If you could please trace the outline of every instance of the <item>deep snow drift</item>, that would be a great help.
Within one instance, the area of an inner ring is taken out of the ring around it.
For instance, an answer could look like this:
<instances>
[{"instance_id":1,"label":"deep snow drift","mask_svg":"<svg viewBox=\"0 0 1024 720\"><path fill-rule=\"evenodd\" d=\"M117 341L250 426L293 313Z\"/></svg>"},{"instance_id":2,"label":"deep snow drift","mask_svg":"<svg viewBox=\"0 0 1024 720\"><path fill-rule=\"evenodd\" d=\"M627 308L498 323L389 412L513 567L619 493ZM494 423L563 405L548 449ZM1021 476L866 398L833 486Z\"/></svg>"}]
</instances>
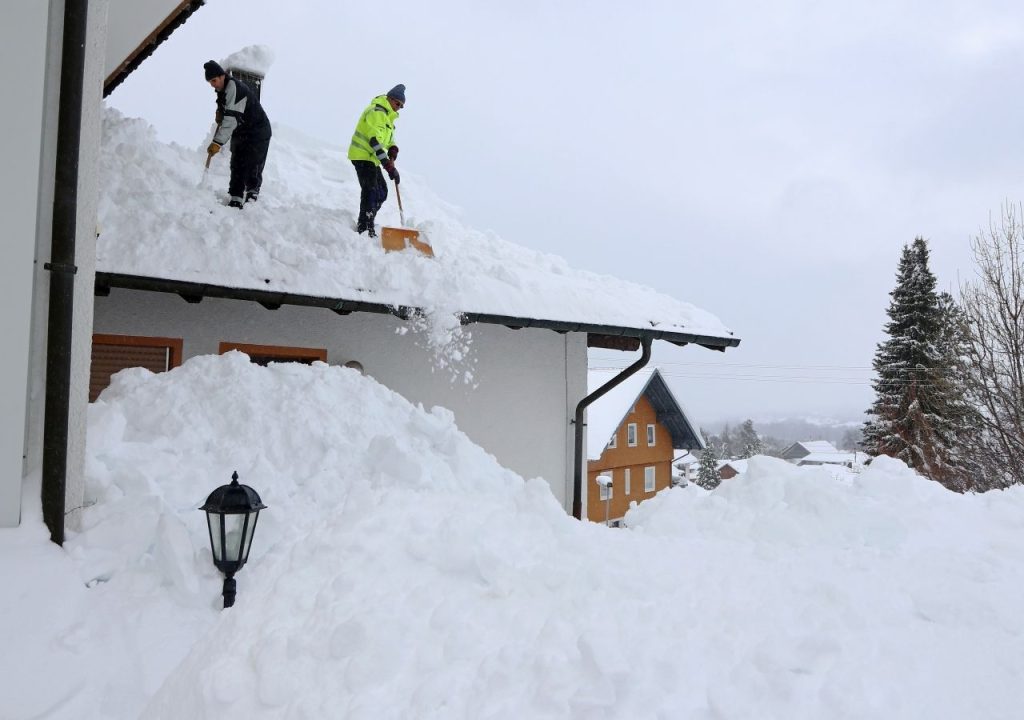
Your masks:
<instances>
[{"instance_id":1,"label":"deep snow drift","mask_svg":"<svg viewBox=\"0 0 1024 720\"><path fill-rule=\"evenodd\" d=\"M226 152L216 156L204 181L205 141L194 149L158 142L154 129L143 120L129 119L108 108L104 120L97 270L108 272L424 309L431 316L474 313L733 338L733 334L711 313L635 283L570 268L563 258L531 250L465 226L454 209L436 197L415 174L403 168L402 188L407 224L427 232L438 257L431 260L413 252L385 253L378 243L354 232L360 193L351 164L346 158L349 134L330 144L275 124L259 202L240 211L225 207L220 199L226 194L229 160ZM401 225L393 191L378 217L378 225Z\"/></svg>"},{"instance_id":2,"label":"deep snow drift","mask_svg":"<svg viewBox=\"0 0 1024 720\"><path fill-rule=\"evenodd\" d=\"M240 354L196 358L165 374L124 371L90 409L85 526L62 550L49 544L36 517L16 530L0 530L2 718L674 718L1016 718L1024 704L1024 559L1024 489L959 497L884 457L851 481L766 458L752 459L748 473L709 493L694 487L664 491L626 516L631 529L616 530L567 518L540 479L523 481L467 440L444 410L424 411L356 371L322 365L257 367ZM234 609L220 610L220 577L212 567L203 515L195 508L236 469L270 506L262 515Z\"/></svg>"}]
</instances>

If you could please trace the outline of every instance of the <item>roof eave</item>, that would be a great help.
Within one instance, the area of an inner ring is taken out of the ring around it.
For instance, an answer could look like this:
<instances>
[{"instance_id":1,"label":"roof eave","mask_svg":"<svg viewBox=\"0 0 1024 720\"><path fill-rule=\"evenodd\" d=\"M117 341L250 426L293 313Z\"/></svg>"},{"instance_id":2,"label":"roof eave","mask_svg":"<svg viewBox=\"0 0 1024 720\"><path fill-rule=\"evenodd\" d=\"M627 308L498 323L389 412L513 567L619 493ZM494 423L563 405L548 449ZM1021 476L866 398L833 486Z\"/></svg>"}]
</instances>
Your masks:
<instances>
[{"instance_id":1,"label":"roof eave","mask_svg":"<svg viewBox=\"0 0 1024 720\"><path fill-rule=\"evenodd\" d=\"M354 300L242 288L127 274L97 271L95 283L97 295L107 295L111 288L160 292L176 294L191 302L198 302L206 297L255 301L269 309L276 309L283 305L326 308L338 313L369 312L394 315L404 319L419 312L420 308L409 306L398 306ZM741 339L659 330L529 318L482 313L462 312L462 324L480 323L500 325L513 329L531 328L546 329L561 333L576 332L667 341L678 345L697 344L707 348L721 351L739 344Z\"/></svg>"},{"instance_id":2,"label":"roof eave","mask_svg":"<svg viewBox=\"0 0 1024 720\"><path fill-rule=\"evenodd\" d=\"M105 80L103 90L104 99L133 72L179 27L187 21L195 11L205 4L205 0L184 0L177 7L115 70Z\"/></svg>"}]
</instances>

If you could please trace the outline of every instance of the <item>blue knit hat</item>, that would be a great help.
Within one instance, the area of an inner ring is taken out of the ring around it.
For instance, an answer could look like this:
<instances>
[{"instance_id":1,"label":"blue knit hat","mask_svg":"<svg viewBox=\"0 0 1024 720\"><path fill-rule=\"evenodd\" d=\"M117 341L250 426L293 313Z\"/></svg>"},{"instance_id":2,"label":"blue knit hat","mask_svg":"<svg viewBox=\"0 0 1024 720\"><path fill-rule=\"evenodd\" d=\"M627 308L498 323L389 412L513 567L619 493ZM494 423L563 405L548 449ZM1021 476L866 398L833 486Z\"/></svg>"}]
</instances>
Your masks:
<instances>
[{"instance_id":1,"label":"blue knit hat","mask_svg":"<svg viewBox=\"0 0 1024 720\"><path fill-rule=\"evenodd\" d=\"M398 84L387 92L387 97L389 97L399 101L404 105L406 100L405 95L405 84Z\"/></svg>"}]
</instances>

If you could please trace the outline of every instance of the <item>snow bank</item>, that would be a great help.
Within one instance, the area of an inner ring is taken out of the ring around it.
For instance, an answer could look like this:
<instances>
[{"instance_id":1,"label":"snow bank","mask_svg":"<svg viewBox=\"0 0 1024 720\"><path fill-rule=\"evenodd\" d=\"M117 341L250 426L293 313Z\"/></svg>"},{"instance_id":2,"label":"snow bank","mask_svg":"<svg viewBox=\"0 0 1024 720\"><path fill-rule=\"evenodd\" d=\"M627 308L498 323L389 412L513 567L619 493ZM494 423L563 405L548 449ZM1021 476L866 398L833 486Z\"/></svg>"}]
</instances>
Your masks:
<instances>
[{"instance_id":1,"label":"snow bank","mask_svg":"<svg viewBox=\"0 0 1024 720\"><path fill-rule=\"evenodd\" d=\"M1024 619L1018 609L1024 586L1024 490L957 496L883 457L857 478L839 482L826 472L755 457L747 473L708 493L693 486L668 490L630 511L624 531L566 518L542 479L523 481L466 439L445 410L424 411L356 371L323 365L258 367L233 354L195 358L169 373L125 370L90 409L85 527L58 552L34 525L0 533L0 569L6 580L0 635L20 656L0 660L10 692L0 693L0 717L103 718L327 717L368 718L1015 718L1024 702ZM237 605L220 609L220 578L211 564L201 502L235 470L265 501L249 564L239 575Z\"/></svg>"},{"instance_id":2,"label":"snow bank","mask_svg":"<svg viewBox=\"0 0 1024 720\"><path fill-rule=\"evenodd\" d=\"M729 337L733 334L711 313L634 283L573 269L560 257L537 252L465 226L451 207L434 196L416 175L403 167L402 189L407 224L427 233L438 256L432 260L411 252L385 254L379 243L353 231L360 197L354 170L346 158L348 135L330 145L275 124L260 201L240 212L224 206L229 160L222 153L214 158L208 177L203 181L206 139L194 149L160 143L149 124L106 110L101 161L100 235L97 247L97 270L102 271L418 308L438 317L463 312ZM401 225L393 193L378 217L378 225Z\"/></svg>"}]
</instances>

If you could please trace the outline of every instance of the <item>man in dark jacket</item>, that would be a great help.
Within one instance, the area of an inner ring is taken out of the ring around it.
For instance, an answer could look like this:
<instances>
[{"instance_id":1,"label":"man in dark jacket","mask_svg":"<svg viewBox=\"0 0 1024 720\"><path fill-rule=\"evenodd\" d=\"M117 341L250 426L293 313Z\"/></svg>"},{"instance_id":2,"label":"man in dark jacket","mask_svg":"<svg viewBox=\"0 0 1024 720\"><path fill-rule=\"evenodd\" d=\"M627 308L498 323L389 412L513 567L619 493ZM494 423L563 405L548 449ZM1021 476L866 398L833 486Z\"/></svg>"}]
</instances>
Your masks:
<instances>
[{"instance_id":1,"label":"man in dark jacket","mask_svg":"<svg viewBox=\"0 0 1024 720\"><path fill-rule=\"evenodd\" d=\"M216 91L218 128L207 151L210 157L218 153L222 146L230 142L231 157L229 191L231 207L241 208L244 202L257 201L262 182L262 174L272 133L270 123L255 93L246 83L227 75L219 64L211 60L204 64L205 78Z\"/></svg>"}]
</instances>

